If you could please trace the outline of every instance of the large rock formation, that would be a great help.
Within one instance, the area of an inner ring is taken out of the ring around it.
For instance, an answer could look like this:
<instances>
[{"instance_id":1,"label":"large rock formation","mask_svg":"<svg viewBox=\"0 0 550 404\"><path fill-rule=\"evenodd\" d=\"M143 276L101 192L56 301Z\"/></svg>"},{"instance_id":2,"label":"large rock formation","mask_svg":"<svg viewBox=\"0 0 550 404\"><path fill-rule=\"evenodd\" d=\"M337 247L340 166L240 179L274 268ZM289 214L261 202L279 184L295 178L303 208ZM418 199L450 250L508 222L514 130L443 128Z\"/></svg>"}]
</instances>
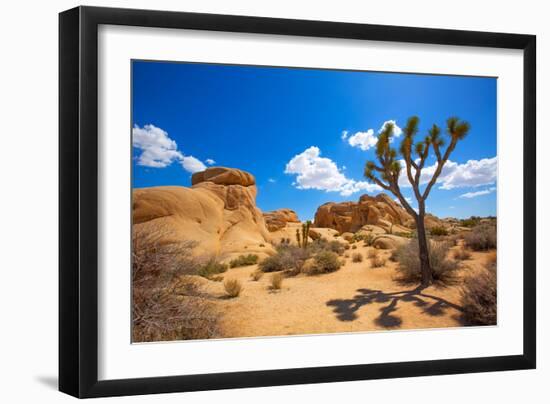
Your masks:
<instances>
[{"instance_id":1,"label":"large rock formation","mask_svg":"<svg viewBox=\"0 0 550 404\"><path fill-rule=\"evenodd\" d=\"M402 206L391 199L388 195L382 193L376 196L362 195L358 202L344 202L338 203L330 202L322 205L316 210L314 225L316 227L326 227L335 229L341 233L348 232L354 233L360 230L364 225L373 225L388 229L393 226L406 227L411 226L413 219L405 210Z\"/></svg>"},{"instance_id":2,"label":"large rock formation","mask_svg":"<svg viewBox=\"0 0 550 404\"><path fill-rule=\"evenodd\" d=\"M285 208L263 213L264 219L266 223L267 228L270 232L274 232L283 228L289 223L300 223L296 212L290 209Z\"/></svg>"},{"instance_id":3,"label":"large rock formation","mask_svg":"<svg viewBox=\"0 0 550 404\"><path fill-rule=\"evenodd\" d=\"M270 243L270 235L266 227L262 213L256 206L255 200L257 191L254 176L241 170L222 167L213 167L192 175L192 188L173 186L134 189L133 194L133 222L135 231L157 232L165 242L188 240L198 241L197 253L215 255L225 258L244 253L253 253L263 255L273 253L273 248Z\"/></svg>"}]
</instances>

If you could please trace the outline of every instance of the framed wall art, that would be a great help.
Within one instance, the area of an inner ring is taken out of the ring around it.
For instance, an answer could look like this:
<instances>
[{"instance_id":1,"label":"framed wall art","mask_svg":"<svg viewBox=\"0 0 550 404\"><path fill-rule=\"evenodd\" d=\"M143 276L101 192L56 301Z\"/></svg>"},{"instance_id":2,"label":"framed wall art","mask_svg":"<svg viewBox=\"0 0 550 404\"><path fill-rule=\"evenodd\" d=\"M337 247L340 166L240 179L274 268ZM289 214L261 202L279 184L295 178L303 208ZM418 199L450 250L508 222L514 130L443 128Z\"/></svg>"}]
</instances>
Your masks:
<instances>
[{"instance_id":1,"label":"framed wall art","mask_svg":"<svg viewBox=\"0 0 550 404\"><path fill-rule=\"evenodd\" d=\"M60 325L59 390L79 398L524 369L535 368L535 218L535 36L526 35L174 12L80 7L60 13Z\"/></svg>"}]
</instances>

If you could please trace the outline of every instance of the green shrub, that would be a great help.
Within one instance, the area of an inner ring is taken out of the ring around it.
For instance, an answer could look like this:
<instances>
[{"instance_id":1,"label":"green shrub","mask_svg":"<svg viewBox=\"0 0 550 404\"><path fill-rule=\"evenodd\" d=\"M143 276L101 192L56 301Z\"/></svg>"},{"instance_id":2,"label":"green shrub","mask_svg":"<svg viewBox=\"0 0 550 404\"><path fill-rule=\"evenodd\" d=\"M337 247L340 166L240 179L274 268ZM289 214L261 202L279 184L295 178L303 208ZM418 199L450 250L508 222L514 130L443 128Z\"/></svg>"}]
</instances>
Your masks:
<instances>
[{"instance_id":1,"label":"green shrub","mask_svg":"<svg viewBox=\"0 0 550 404\"><path fill-rule=\"evenodd\" d=\"M329 251L322 251L314 256L314 262L310 274L317 274L328 273L333 272L337 270L341 267L341 263L338 256L335 252Z\"/></svg>"},{"instance_id":2,"label":"green shrub","mask_svg":"<svg viewBox=\"0 0 550 404\"><path fill-rule=\"evenodd\" d=\"M488 263L484 269L477 273L467 277L461 290L461 304L463 308L463 317L467 325L496 325L497 319L497 300L496 261Z\"/></svg>"},{"instance_id":3,"label":"green shrub","mask_svg":"<svg viewBox=\"0 0 550 404\"><path fill-rule=\"evenodd\" d=\"M239 296L240 293L242 289L241 283L237 280L236 279L232 279L230 280L226 280L223 285L225 290L228 297L233 298Z\"/></svg>"},{"instance_id":4,"label":"green shrub","mask_svg":"<svg viewBox=\"0 0 550 404\"><path fill-rule=\"evenodd\" d=\"M264 272L272 272L295 269L298 261L305 261L309 256L309 250L286 244L277 246L277 251L275 255L268 257L259 263L259 268Z\"/></svg>"},{"instance_id":5,"label":"green shrub","mask_svg":"<svg viewBox=\"0 0 550 404\"><path fill-rule=\"evenodd\" d=\"M215 275L226 272L229 265L218 262L215 258L211 258L202 266L198 269L197 274L208 279L212 278Z\"/></svg>"},{"instance_id":6,"label":"green shrub","mask_svg":"<svg viewBox=\"0 0 550 404\"><path fill-rule=\"evenodd\" d=\"M231 268L246 266L253 265L257 263L258 261L258 256L253 254L250 254L246 255L241 255L235 259L231 260L229 264Z\"/></svg>"},{"instance_id":7,"label":"green shrub","mask_svg":"<svg viewBox=\"0 0 550 404\"><path fill-rule=\"evenodd\" d=\"M458 264L456 261L447 259L447 254L450 248L449 243L439 242L435 242L430 240L428 244L430 264L432 268L432 272L434 282L445 284L452 284L456 279L456 272L458 268ZM411 241L398 247L395 251L394 258L399 264L397 268L399 275L397 280L408 283L420 282L422 277L421 273L418 242L412 239Z\"/></svg>"},{"instance_id":8,"label":"green shrub","mask_svg":"<svg viewBox=\"0 0 550 404\"><path fill-rule=\"evenodd\" d=\"M364 236L364 245L369 247L373 245L376 239L376 237L371 233L369 233Z\"/></svg>"},{"instance_id":9,"label":"green shrub","mask_svg":"<svg viewBox=\"0 0 550 404\"><path fill-rule=\"evenodd\" d=\"M480 223L481 218L476 216L471 216L471 217L467 219L463 219L459 221L460 226L465 227L471 227L469 228L476 226Z\"/></svg>"},{"instance_id":10,"label":"green shrub","mask_svg":"<svg viewBox=\"0 0 550 404\"><path fill-rule=\"evenodd\" d=\"M352 256L352 262L357 263L362 262L363 260L363 255L360 253L354 253Z\"/></svg>"},{"instance_id":11,"label":"green shrub","mask_svg":"<svg viewBox=\"0 0 550 404\"><path fill-rule=\"evenodd\" d=\"M488 224L481 224L483 225L476 226L469 232L465 234L464 239L466 246L470 247L473 251L485 251L491 249L497 248L497 241L496 226Z\"/></svg>"},{"instance_id":12,"label":"green shrub","mask_svg":"<svg viewBox=\"0 0 550 404\"><path fill-rule=\"evenodd\" d=\"M445 227L441 226L436 226L430 229L430 234L433 236L446 236L449 234L447 229Z\"/></svg>"},{"instance_id":13,"label":"green shrub","mask_svg":"<svg viewBox=\"0 0 550 404\"><path fill-rule=\"evenodd\" d=\"M334 240L328 243L328 249L333 252L339 255L341 255L343 254L345 250L344 243L339 242L339 241Z\"/></svg>"}]
</instances>

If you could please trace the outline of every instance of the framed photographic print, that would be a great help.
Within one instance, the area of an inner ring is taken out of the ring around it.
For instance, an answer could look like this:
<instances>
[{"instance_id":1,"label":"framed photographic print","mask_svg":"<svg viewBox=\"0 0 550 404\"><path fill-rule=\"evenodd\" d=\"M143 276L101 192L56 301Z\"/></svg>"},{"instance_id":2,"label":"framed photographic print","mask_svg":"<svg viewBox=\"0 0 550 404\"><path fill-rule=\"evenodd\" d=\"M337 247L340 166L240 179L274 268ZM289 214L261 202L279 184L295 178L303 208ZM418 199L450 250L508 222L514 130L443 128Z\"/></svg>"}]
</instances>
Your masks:
<instances>
[{"instance_id":1,"label":"framed photographic print","mask_svg":"<svg viewBox=\"0 0 550 404\"><path fill-rule=\"evenodd\" d=\"M535 36L525 35L173 12L80 7L60 13L60 390L78 398L523 369L535 368L535 248Z\"/></svg>"}]
</instances>

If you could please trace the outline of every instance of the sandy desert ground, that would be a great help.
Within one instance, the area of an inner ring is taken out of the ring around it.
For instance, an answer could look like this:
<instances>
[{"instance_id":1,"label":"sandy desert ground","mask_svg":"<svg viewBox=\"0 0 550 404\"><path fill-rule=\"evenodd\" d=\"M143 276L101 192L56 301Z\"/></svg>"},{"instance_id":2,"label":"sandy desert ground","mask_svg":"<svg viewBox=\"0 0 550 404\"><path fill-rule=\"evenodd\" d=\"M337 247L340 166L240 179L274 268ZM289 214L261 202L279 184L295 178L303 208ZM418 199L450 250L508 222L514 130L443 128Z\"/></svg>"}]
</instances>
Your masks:
<instances>
[{"instance_id":1,"label":"sandy desert ground","mask_svg":"<svg viewBox=\"0 0 550 404\"><path fill-rule=\"evenodd\" d=\"M240 297L227 300L222 281L208 283L208 291L217 297L216 304L224 314L222 320L222 334L226 337L242 337L330 333L362 331L453 327L462 326L460 302L460 282L450 287L432 286L419 292L414 285L402 284L396 281L396 264L388 259L382 268L372 268L368 259L356 264L348 257L345 264L336 272L314 276L299 275L285 278L281 290L270 290L270 273L265 273L259 281L251 280L251 274L257 270L257 265L229 269L223 275L223 279L238 279L243 286ZM490 253L474 252L471 259L462 261L458 278L481 268ZM358 249L347 251L360 252L365 258L370 248L357 243ZM388 258L392 252L379 250L380 256Z\"/></svg>"}]
</instances>

